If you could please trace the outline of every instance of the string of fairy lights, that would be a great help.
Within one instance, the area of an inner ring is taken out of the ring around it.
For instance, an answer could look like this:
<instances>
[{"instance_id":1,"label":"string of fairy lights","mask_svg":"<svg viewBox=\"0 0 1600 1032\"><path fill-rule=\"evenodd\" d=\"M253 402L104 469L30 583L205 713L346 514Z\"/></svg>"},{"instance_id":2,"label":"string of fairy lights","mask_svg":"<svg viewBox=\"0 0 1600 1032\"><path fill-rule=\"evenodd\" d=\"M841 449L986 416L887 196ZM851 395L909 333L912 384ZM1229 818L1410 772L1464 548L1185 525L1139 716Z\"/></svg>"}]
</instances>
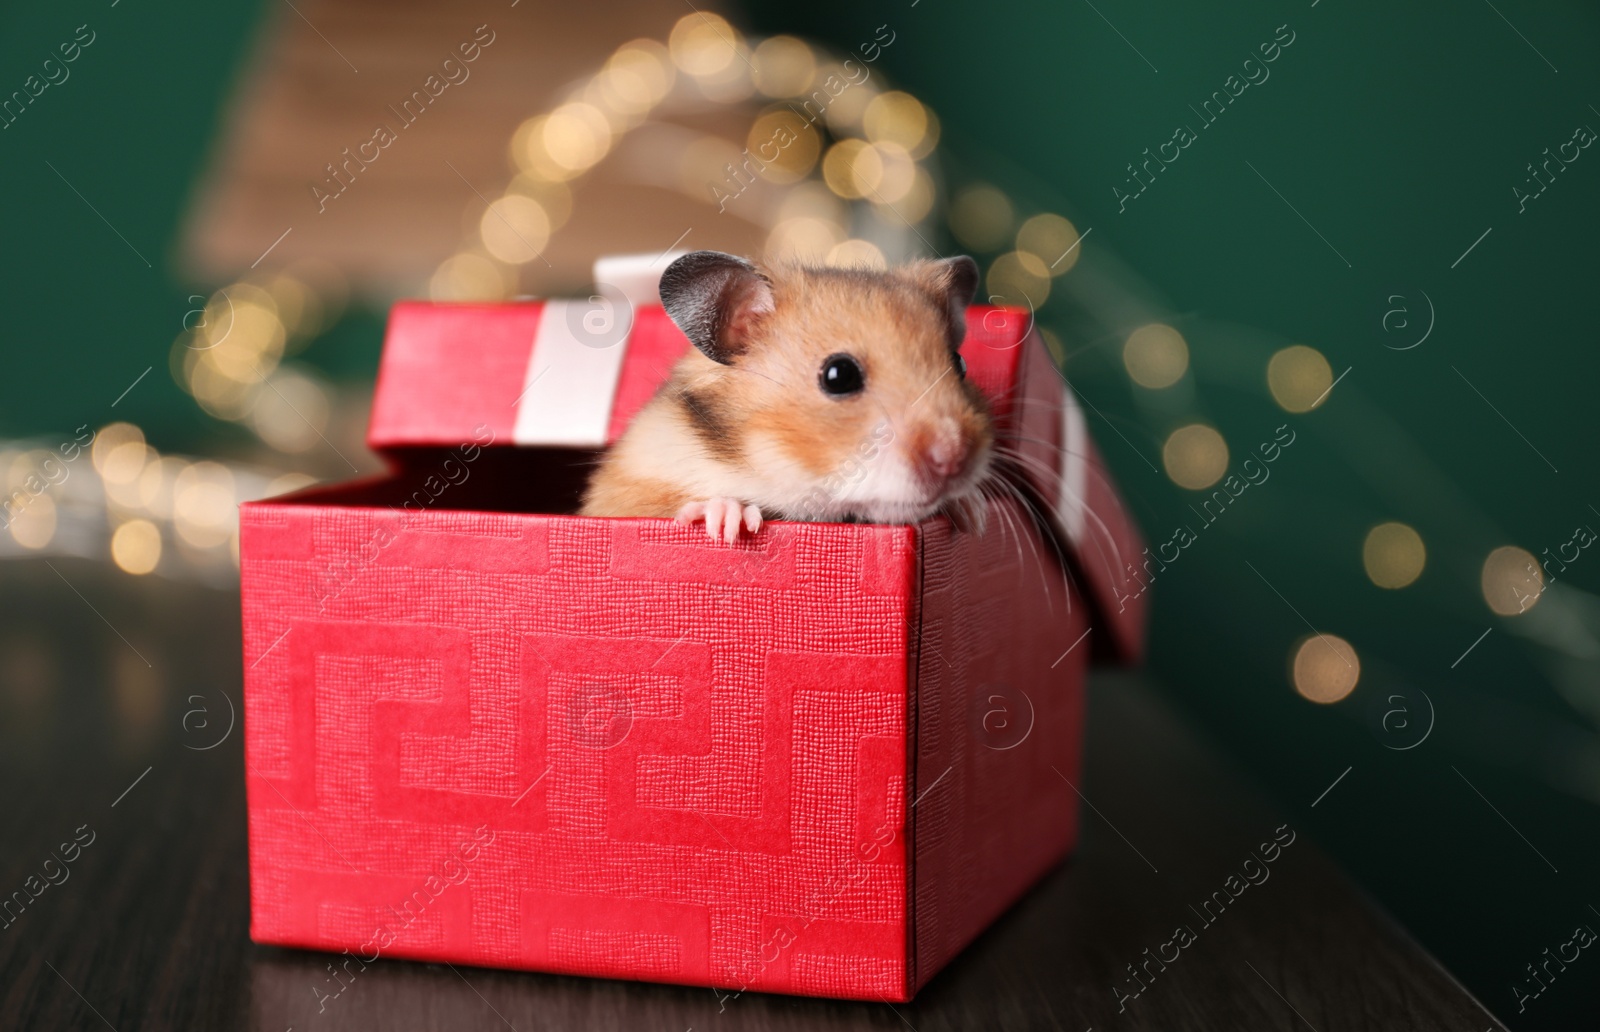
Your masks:
<instances>
[{"instance_id":1,"label":"string of fairy lights","mask_svg":"<svg viewBox=\"0 0 1600 1032\"><path fill-rule=\"evenodd\" d=\"M472 234L440 264L429 283L429 296L441 300L483 300L512 296L519 288L518 268L534 262L572 214L574 183L627 145L629 138L699 106L761 103L743 142L705 133L656 133L641 141L660 173L656 182L704 204L708 197L740 201L751 179L777 203L739 207L740 214L765 224L767 258L803 254L829 263L882 266L908 248L936 203L937 187L927 161L938 144L937 118L913 96L902 91L887 91L805 42L786 35L751 41L717 15L698 13L681 18L665 42L639 38L617 48L596 73L571 85L558 105L521 123L507 146L513 174L503 194L483 207Z\"/></svg>"},{"instance_id":2,"label":"string of fairy lights","mask_svg":"<svg viewBox=\"0 0 1600 1032\"><path fill-rule=\"evenodd\" d=\"M934 112L907 91L882 89L877 73L836 93L820 111L799 103L847 71L838 58L794 36L751 38L715 14L695 12L678 21L666 40L634 39L616 48L594 73L570 85L555 105L521 122L507 143L509 178L499 196L478 206L472 230L432 273L424 289L435 300L496 300L520 294L526 271L573 216L576 183L636 140L651 151L663 183L704 202L713 183L740 192L748 186L737 173L750 153L766 202L751 208L766 230L765 258L805 256L831 264L882 267L926 248L924 231L937 211L961 247L984 258L986 295L1039 309L1084 255L1083 238L1070 219L1049 211L1022 214L1014 197L994 184L972 181L945 195L937 164L940 124ZM39 442L0 448L0 473L11 496L27 502L9 513L0 553L70 552L107 556L127 574L231 576L238 562L237 503L313 484L306 472L162 455L128 422L100 426L87 450L89 466L57 480L46 472L55 453ZM284 468L325 445L338 389L294 357L337 319L345 303L338 270L323 266L293 266L251 273L212 292L171 346L169 368L174 379L210 416L247 427ZM1124 334L1120 357L1135 392L1171 392L1190 377L1189 343L1175 326L1153 321ZM1360 679L1360 656L1345 638L1325 632L1306 636L1289 652L1290 680L1302 697L1325 704L1345 698ZM1166 477L1187 492L1211 492L1231 467L1224 434L1202 419L1185 419L1167 433L1160 453ZM1319 350L1296 343L1273 352L1262 372L1269 395L1287 413L1308 413L1325 403L1336 378ZM1360 548L1364 572L1379 589L1404 591L1420 578L1427 564L1426 544L1413 526L1389 520L1371 528ZM1526 549L1506 544L1485 557L1480 577L1484 602L1495 615L1516 616L1538 602L1546 583L1539 563ZM743 142L701 132L650 137L674 112L731 105L756 110ZM1059 340L1044 333L1058 361L1064 358Z\"/></svg>"}]
</instances>

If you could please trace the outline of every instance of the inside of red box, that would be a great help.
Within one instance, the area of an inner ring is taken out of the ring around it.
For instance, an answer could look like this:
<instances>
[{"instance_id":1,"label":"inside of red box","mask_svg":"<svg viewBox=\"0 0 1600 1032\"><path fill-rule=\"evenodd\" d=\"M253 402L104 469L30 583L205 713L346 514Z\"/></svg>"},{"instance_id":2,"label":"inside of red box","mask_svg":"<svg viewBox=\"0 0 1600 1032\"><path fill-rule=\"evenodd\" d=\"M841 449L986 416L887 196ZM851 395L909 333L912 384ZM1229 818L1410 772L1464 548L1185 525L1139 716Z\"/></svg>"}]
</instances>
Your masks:
<instances>
[{"instance_id":1,"label":"inside of red box","mask_svg":"<svg viewBox=\"0 0 1600 1032\"><path fill-rule=\"evenodd\" d=\"M392 507L398 508L411 501L411 510L436 509L574 515L580 506L583 489L600 456L589 449L525 449L486 447L469 451L458 448L409 448L386 476L315 487L271 500L275 503Z\"/></svg>"}]
</instances>

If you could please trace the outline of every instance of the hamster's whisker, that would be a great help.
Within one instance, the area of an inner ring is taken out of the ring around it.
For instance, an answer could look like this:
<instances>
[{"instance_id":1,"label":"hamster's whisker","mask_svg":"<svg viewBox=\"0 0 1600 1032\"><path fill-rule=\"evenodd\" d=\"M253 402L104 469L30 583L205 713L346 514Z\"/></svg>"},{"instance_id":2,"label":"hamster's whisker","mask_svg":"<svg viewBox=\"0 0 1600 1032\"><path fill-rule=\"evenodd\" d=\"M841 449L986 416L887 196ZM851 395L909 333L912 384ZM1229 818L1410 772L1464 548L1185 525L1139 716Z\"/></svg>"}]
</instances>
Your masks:
<instances>
[{"instance_id":1,"label":"hamster's whisker","mask_svg":"<svg viewBox=\"0 0 1600 1032\"><path fill-rule=\"evenodd\" d=\"M1048 481L1056 481L1061 479L1061 472L1051 467L1035 456L1030 455L996 444L993 449L998 462L1007 462L1026 467L1040 474Z\"/></svg>"},{"instance_id":2,"label":"hamster's whisker","mask_svg":"<svg viewBox=\"0 0 1600 1032\"><path fill-rule=\"evenodd\" d=\"M1016 442L1033 443L1042 445L1058 454L1068 455L1088 461L1091 456L1088 452L1067 448L1054 442L1039 438L1010 432L997 432L994 437L997 445L1001 442Z\"/></svg>"},{"instance_id":3,"label":"hamster's whisker","mask_svg":"<svg viewBox=\"0 0 1600 1032\"><path fill-rule=\"evenodd\" d=\"M1059 530L1051 518L1060 516L1041 499L1036 502L1029 494L1018 489L1004 474L1008 472L1021 472L1017 466L1007 469L1007 463L1031 462L1074 501L1108 539L1114 541L1103 521L1089 508L1087 501L1059 480L1057 472L1042 464L1038 459L997 447L997 470L1001 475L1001 482L1020 499L1038 525L1038 530L1048 538L1070 580L1072 574L1061 547Z\"/></svg>"},{"instance_id":4,"label":"hamster's whisker","mask_svg":"<svg viewBox=\"0 0 1600 1032\"><path fill-rule=\"evenodd\" d=\"M1038 566L1039 558L1033 540L1033 535L1027 531L1022 518L1020 514L1008 504L1003 504L1001 510L1007 522L1011 526L1017 555L1020 574L1023 565L1022 546L1025 541L1032 555L1034 565ZM1009 501L1002 496L1001 502Z\"/></svg>"},{"instance_id":5,"label":"hamster's whisker","mask_svg":"<svg viewBox=\"0 0 1600 1032\"><path fill-rule=\"evenodd\" d=\"M1028 456L1000 444L998 437L994 446L996 454L1021 461L1030 461L1034 463L1033 467L1045 475L1047 480L1054 482L1094 520L1100 530L1112 544L1115 551L1115 540L1104 523L1089 506L1087 499L1070 490L1058 472L1042 465L1038 457ZM1091 457L1084 453L1056 448L1057 450L1084 460L1087 468L1098 480L1108 488L1108 495L1115 500L1119 494L1104 469L1097 464L1089 461ZM1049 442L1033 438L1017 438L1049 445ZM1120 550L1116 562L1121 563Z\"/></svg>"},{"instance_id":6,"label":"hamster's whisker","mask_svg":"<svg viewBox=\"0 0 1600 1032\"><path fill-rule=\"evenodd\" d=\"M1007 530L1011 531L1019 565L1022 561L1021 546L1021 537L1013 525L1012 516L1004 498L992 490L994 485L987 479L980 484L980 490L985 498L995 503L992 508L996 518L995 523L1003 538Z\"/></svg>"},{"instance_id":7,"label":"hamster's whisker","mask_svg":"<svg viewBox=\"0 0 1600 1032\"><path fill-rule=\"evenodd\" d=\"M1102 548L1102 558L1108 565L1113 578L1120 576L1123 560L1117 540L1104 521L1089 504L1087 499L1068 487L1064 479L1058 478L1057 472L1042 467L1048 478L1053 481L1062 492L1075 502L1087 520L1092 521L1104 541L1110 545L1112 556L1106 557ZM997 447L995 453L1001 457L996 466L1008 461L1030 460L1037 464L1039 460L1032 457L1009 453ZM1101 479L1107 480L1102 472ZM1114 490L1111 496L1116 497Z\"/></svg>"},{"instance_id":8,"label":"hamster's whisker","mask_svg":"<svg viewBox=\"0 0 1600 1032\"><path fill-rule=\"evenodd\" d=\"M1109 531L1101 519L1090 509L1087 499L1071 489L1057 470L1053 470L1036 457L1023 454L996 444L995 452L1001 461L1010 461L1019 465L1028 464L1027 468L1031 468L1043 475L1047 481L1055 484L1060 491L1077 503L1090 518L1094 520L1101 531L1109 537ZM1096 472L1096 475L1109 484L1103 473Z\"/></svg>"},{"instance_id":9,"label":"hamster's whisker","mask_svg":"<svg viewBox=\"0 0 1600 1032\"><path fill-rule=\"evenodd\" d=\"M1063 569L1067 568L1066 560L1061 551L1054 529L1037 509L1027 495L1007 478L1001 477L997 481L1009 494L1015 498L1037 534L1029 534L1029 543L1034 555L1035 565L1041 577L1041 585L1045 590L1047 605L1053 615L1053 591L1033 540L1035 536L1044 536L1055 552L1057 561ZM1070 596L1068 602L1070 614Z\"/></svg>"}]
</instances>

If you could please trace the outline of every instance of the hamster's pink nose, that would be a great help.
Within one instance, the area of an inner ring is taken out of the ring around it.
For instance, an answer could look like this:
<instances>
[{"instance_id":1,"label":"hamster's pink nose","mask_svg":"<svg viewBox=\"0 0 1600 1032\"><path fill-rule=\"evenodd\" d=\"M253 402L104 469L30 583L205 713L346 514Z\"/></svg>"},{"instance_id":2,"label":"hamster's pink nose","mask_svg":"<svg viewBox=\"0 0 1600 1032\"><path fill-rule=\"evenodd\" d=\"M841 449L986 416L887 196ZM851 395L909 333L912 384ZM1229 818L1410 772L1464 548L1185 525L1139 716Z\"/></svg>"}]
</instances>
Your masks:
<instances>
[{"instance_id":1,"label":"hamster's pink nose","mask_svg":"<svg viewBox=\"0 0 1600 1032\"><path fill-rule=\"evenodd\" d=\"M928 472L946 480L953 478L963 469L970 452L970 447L958 424L951 419L942 422L930 436L923 454L924 464Z\"/></svg>"}]
</instances>

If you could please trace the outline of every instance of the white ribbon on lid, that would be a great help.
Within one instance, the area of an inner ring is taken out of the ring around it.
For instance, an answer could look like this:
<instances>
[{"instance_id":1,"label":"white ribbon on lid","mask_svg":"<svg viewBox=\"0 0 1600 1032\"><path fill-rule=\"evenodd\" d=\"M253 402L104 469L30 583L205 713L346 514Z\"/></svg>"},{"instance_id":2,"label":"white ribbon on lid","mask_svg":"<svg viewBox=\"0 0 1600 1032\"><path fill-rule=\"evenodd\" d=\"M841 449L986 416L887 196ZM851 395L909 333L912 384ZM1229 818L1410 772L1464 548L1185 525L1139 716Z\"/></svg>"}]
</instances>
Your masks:
<instances>
[{"instance_id":1,"label":"white ribbon on lid","mask_svg":"<svg viewBox=\"0 0 1600 1032\"><path fill-rule=\"evenodd\" d=\"M584 301L554 300L546 302L532 344L517 409L512 439L519 445L604 447L635 306L660 303L658 290L661 273L681 252L663 254L612 256L599 259L593 268L597 293Z\"/></svg>"}]
</instances>

